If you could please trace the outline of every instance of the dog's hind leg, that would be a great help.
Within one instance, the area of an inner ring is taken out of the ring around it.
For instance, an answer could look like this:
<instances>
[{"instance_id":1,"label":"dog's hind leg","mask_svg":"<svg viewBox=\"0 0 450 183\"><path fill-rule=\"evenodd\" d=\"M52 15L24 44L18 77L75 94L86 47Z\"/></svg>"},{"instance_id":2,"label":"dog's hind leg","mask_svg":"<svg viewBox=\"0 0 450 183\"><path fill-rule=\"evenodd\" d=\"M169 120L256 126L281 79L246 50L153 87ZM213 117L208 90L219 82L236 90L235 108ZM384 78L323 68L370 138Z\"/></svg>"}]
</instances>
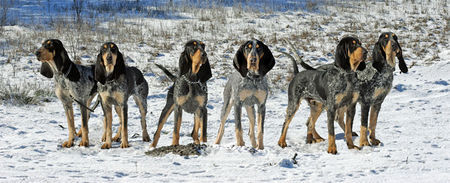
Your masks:
<instances>
[{"instance_id":1,"label":"dog's hind leg","mask_svg":"<svg viewBox=\"0 0 450 183\"><path fill-rule=\"evenodd\" d=\"M235 130L236 136L237 146L245 146L245 144L243 138L243 132L241 122L242 104L240 101L237 101L234 108L235 120Z\"/></svg>"},{"instance_id":2,"label":"dog's hind leg","mask_svg":"<svg viewBox=\"0 0 450 183\"><path fill-rule=\"evenodd\" d=\"M360 147L365 146L369 146L369 143L367 139L367 132L368 118L370 107L369 105L361 104L361 120L360 143Z\"/></svg>"},{"instance_id":3,"label":"dog's hind leg","mask_svg":"<svg viewBox=\"0 0 450 183\"><path fill-rule=\"evenodd\" d=\"M150 138L147 131L146 117L147 111L147 102L146 98L142 98L139 96L135 96L137 95L133 96L134 101L135 101L139 108L141 116L141 121L142 135L143 141L148 142L150 141Z\"/></svg>"},{"instance_id":4,"label":"dog's hind leg","mask_svg":"<svg viewBox=\"0 0 450 183\"><path fill-rule=\"evenodd\" d=\"M83 146L87 147L89 146L89 142L88 133L89 132L88 128L88 124L89 116L88 118L89 112L88 114L88 109L82 106L80 106L81 115L82 119L82 128L81 126L82 132L82 139L79 145L79 146ZM86 101L85 105L87 103Z\"/></svg>"},{"instance_id":5,"label":"dog's hind leg","mask_svg":"<svg viewBox=\"0 0 450 183\"><path fill-rule=\"evenodd\" d=\"M381 104L376 104L371 107L370 115L369 132L369 136L371 144L376 146L380 144L381 143L380 140L376 139L375 135L375 131L377 122L377 117L378 119L379 112L381 108Z\"/></svg>"},{"instance_id":6,"label":"dog's hind leg","mask_svg":"<svg viewBox=\"0 0 450 183\"><path fill-rule=\"evenodd\" d=\"M174 127L173 134L172 145L174 146L179 145L180 132L182 116L182 108L179 106L175 106L174 109Z\"/></svg>"},{"instance_id":7,"label":"dog's hind leg","mask_svg":"<svg viewBox=\"0 0 450 183\"><path fill-rule=\"evenodd\" d=\"M315 124L316 124L318 118L323 110L323 104L315 101L311 101L309 102L310 110L310 117L308 118L307 125L307 136L306 143L310 144L312 143L316 143L324 141L324 140L317 132L315 128Z\"/></svg>"},{"instance_id":8,"label":"dog's hind leg","mask_svg":"<svg viewBox=\"0 0 450 183\"><path fill-rule=\"evenodd\" d=\"M287 132L289 125L293 118L300 105L301 99L301 98L296 97L289 95L288 106L286 112L285 123L284 121L283 125L280 138L279 137L278 145L283 148L287 146L286 139Z\"/></svg>"},{"instance_id":9,"label":"dog's hind leg","mask_svg":"<svg viewBox=\"0 0 450 183\"><path fill-rule=\"evenodd\" d=\"M219 128L217 137L215 141L215 144L220 144L222 138L224 133L224 129L225 123L232 107L234 105L234 101L231 97L231 92L226 93L225 91L224 93L224 104L221 111L220 126Z\"/></svg>"}]
</instances>

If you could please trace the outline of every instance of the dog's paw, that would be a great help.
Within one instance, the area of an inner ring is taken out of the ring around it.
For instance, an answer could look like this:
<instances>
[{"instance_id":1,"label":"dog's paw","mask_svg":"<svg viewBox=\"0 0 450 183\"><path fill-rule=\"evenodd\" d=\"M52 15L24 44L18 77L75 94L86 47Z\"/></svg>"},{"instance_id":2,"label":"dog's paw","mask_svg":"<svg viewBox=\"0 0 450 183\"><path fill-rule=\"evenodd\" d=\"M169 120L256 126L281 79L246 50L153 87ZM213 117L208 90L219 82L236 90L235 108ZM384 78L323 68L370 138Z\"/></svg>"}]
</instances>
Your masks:
<instances>
[{"instance_id":1,"label":"dog's paw","mask_svg":"<svg viewBox=\"0 0 450 183\"><path fill-rule=\"evenodd\" d=\"M319 143L325 141L325 139L321 138L317 138L313 139L313 142L311 143Z\"/></svg>"},{"instance_id":2,"label":"dog's paw","mask_svg":"<svg viewBox=\"0 0 450 183\"><path fill-rule=\"evenodd\" d=\"M82 146L89 147L89 141L87 140L82 141L84 140L82 140L79 145L80 146Z\"/></svg>"},{"instance_id":3,"label":"dog's paw","mask_svg":"<svg viewBox=\"0 0 450 183\"><path fill-rule=\"evenodd\" d=\"M129 146L128 142L122 142L120 145L121 148L128 148Z\"/></svg>"},{"instance_id":4,"label":"dog's paw","mask_svg":"<svg viewBox=\"0 0 450 183\"><path fill-rule=\"evenodd\" d=\"M143 136L142 138L144 142L150 142L150 138L147 132L145 132L144 131Z\"/></svg>"},{"instance_id":5,"label":"dog's paw","mask_svg":"<svg viewBox=\"0 0 450 183\"><path fill-rule=\"evenodd\" d=\"M73 146L73 140L68 140L70 141L65 141L62 145L62 147L69 148Z\"/></svg>"},{"instance_id":6,"label":"dog's paw","mask_svg":"<svg viewBox=\"0 0 450 183\"><path fill-rule=\"evenodd\" d=\"M120 135L117 135L113 137L112 140L114 142L120 142L121 138L120 139Z\"/></svg>"},{"instance_id":7,"label":"dog's paw","mask_svg":"<svg viewBox=\"0 0 450 183\"><path fill-rule=\"evenodd\" d=\"M102 149L110 149L111 148L111 144L109 143L104 143L101 148Z\"/></svg>"},{"instance_id":8,"label":"dog's paw","mask_svg":"<svg viewBox=\"0 0 450 183\"><path fill-rule=\"evenodd\" d=\"M347 145L348 149L352 149L361 150L361 148L353 144L351 144L347 143Z\"/></svg>"},{"instance_id":9,"label":"dog's paw","mask_svg":"<svg viewBox=\"0 0 450 183\"><path fill-rule=\"evenodd\" d=\"M337 154L337 151L336 146L329 146L327 152L331 154Z\"/></svg>"},{"instance_id":10,"label":"dog's paw","mask_svg":"<svg viewBox=\"0 0 450 183\"><path fill-rule=\"evenodd\" d=\"M279 139L278 144L281 148L283 148L287 147L287 145L286 141L282 140L280 140Z\"/></svg>"},{"instance_id":11,"label":"dog's paw","mask_svg":"<svg viewBox=\"0 0 450 183\"><path fill-rule=\"evenodd\" d=\"M207 141L207 137L203 136L201 136L200 139L200 141L206 143Z\"/></svg>"},{"instance_id":12,"label":"dog's paw","mask_svg":"<svg viewBox=\"0 0 450 183\"><path fill-rule=\"evenodd\" d=\"M360 141L360 145L361 147L365 146L369 146L370 145L366 138L361 138Z\"/></svg>"},{"instance_id":13,"label":"dog's paw","mask_svg":"<svg viewBox=\"0 0 450 183\"><path fill-rule=\"evenodd\" d=\"M358 135L356 132L352 132L352 136L355 137L359 136Z\"/></svg>"},{"instance_id":14,"label":"dog's paw","mask_svg":"<svg viewBox=\"0 0 450 183\"><path fill-rule=\"evenodd\" d=\"M379 140L375 138L370 138L370 142L373 146L377 146L381 143L380 140Z\"/></svg>"},{"instance_id":15,"label":"dog's paw","mask_svg":"<svg viewBox=\"0 0 450 183\"><path fill-rule=\"evenodd\" d=\"M80 129L76 134L77 137L82 137L82 130Z\"/></svg>"}]
</instances>

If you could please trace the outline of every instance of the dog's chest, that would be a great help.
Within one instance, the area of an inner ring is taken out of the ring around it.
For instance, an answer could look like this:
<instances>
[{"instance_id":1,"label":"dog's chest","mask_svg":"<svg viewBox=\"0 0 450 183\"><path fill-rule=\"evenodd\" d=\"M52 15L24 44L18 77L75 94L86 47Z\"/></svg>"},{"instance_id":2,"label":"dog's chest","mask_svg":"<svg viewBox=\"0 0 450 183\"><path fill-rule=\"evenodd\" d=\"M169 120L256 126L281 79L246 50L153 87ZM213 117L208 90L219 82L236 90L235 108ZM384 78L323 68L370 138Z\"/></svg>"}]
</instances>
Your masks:
<instances>
[{"instance_id":1,"label":"dog's chest","mask_svg":"<svg viewBox=\"0 0 450 183\"><path fill-rule=\"evenodd\" d=\"M239 89L238 87L237 93L233 94L238 98L238 100L243 102L243 103L248 105L265 103L266 99L267 99L268 89L267 82L266 84L263 80L256 82L249 80L250 81L243 80L240 84Z\"/></svg>"},{"instance_id":2,"label":"dog's chest","mask_svg":"<svg viewBox=\"0 0 450 183\"><path fill-rule=\"evenodd\" d=\"M127 98L125 95L126 93L126 89L125 87L126 85L118 83L119 82L110 82L103 85L99 83L98 84L98 91L101 97L104 102L116 105L123 104Z\"/></svg>"},{"instance_id":3,"label":"dog's chest","mask_svg":"<svg viewBox=\"0 0 450 183\"><path fill-rule=\"evenodd\" d=\"M197 109L205 106L207 102L207 100L206 87L201 84L194 84L180 83L176 85L174 96L175 101L177 105L182 107L186 112L190 113L194 113Z\"/></svg>"},{"instance_id":4,"label":"dog's chest","mask_svg":"<svg viewBox=\"0 0 450 183\"><path fill-rule=\"evenodd\" d=\"M81 77L79 81L73 82L75 81L71 81L67 78L60 74L56 74L54 77L58 88L68 94L72 97L83 100L87 98L91 93L91 89L94 87L95 83L92 79L93 78L87 78L90 76L86 75L82 77Z\"/></svg>"}]
</instances>

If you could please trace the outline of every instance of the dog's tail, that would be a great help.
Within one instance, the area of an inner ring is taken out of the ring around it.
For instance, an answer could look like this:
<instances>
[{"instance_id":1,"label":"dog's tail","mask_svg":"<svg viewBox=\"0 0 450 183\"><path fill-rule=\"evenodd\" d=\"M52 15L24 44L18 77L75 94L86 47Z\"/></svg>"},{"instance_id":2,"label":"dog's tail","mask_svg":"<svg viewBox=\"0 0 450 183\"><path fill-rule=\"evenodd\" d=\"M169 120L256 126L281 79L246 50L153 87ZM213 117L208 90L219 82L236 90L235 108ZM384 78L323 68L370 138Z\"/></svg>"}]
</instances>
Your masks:
<instances>
[{"instance_id":1,"label":"dog's tail","mask_svg":"<svg viewBox=\"0 0 450 183\"><path fill-rule=\"evenodd\" d=\"M174 75L164 67L162 65L156 64L155 65L163 71L174 83L177 78L175 75Z\"/></svg>"},{"instance_id":2,"label":"dog's tail","mask_svg":"<svg viewBox=\"0 0 450 183\"><path fill-rule=\"evenodd\" d=\"M294 46L289 40L285 39L284 38L285 43L286 43L290 46L291 52L294 52L295 54L295 55L300 62L300 64L304 69L309 70L317 70L311 66L303 61L302 56L299 55L296 50ZM294 69L294 74L297 74L299 72L297 64L295 59L292 55L288 54L290 53L279 51L289 57L293 63Z\"/></svg>"}]
</instances>

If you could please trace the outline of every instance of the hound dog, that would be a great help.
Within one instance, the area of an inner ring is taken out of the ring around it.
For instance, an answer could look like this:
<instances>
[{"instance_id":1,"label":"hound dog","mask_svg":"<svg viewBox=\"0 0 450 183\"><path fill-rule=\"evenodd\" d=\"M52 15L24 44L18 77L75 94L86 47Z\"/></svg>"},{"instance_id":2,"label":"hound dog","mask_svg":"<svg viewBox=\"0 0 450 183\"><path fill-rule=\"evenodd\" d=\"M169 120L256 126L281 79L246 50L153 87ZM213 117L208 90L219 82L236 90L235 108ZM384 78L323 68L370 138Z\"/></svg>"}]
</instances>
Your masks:
<instances>
[{"instance_id":1,"label":"hound dog","mask_svg":"<svg viewBox=\"0 0 450 183\"><path fill-rule=\"evenodd\" d=\"M286 147L286 136L288 127L295 114L299 107L301 100L304 99L310 102L320 102L327 110L327 121L329 141L327 153L337 154L335 141L334 124L334 120L336 115L337 109L347 107L350 103L354 102L358 99L359 95L355 90L356 77L355 72L361 62L364 62L367 56L367 50L362 47L358 39L351 37L344 37L339 43L336 49L334 66L326 70L317 70L313 68L299 72L294 60L294 72L295 76L289 85L288 94L288 104L285 121L282 129L282 133L278 142L279 146ZM314 127L308 123L307 140L313 137ZM311 108L311 115L314 113L313 108Z\"/></svg>"},{"instance_id":2,"label":"hound dog","mask_svg":"<svg viewBox=\"0 0 450 183\"><path fill-rule=\"evenodd\" d=\"M162 66L157 64L158 67L164 71L174 83L169 89L167 96L166 103L162 111L160 116L156 133L154 135L154 140L151 147L156 147L159 140L161 131L170 114L174 111L174 127L172 145L179 145L179 133L181 125L182 115L183 110L189 113L194 113L194 128L191 134L195 144L199 144L201 142L207 142L207 110L206 106L207 102L207 87L206 83L212 76L210 65L205 49L205 45L202 41L194 40L189 40L184 46L184 51L181 53L179 61L179 71L178 76L175 76ZM202 132L199 141L198 136L200 127Z\"/></svg>"},{"instance_id":3,"label":"hound dog","mask_svg":"<svg viewBox=\"0 0 450 183\"><path fill-rule=\"evenodd\" d=\"M393 77L393 73L395 70L395 55L399 61L399 67L402 73L407 73L408 69L403 58L401 47L398 41L398 37L393 32L386 32L381 34L373 49L373 62L367 64L361 71L357 71L357 79L358 91L360 94L358 101L361 106L361 131L360 146L368 146L369 144L367 137L367 129L368 119L370 119L369 133L370 141L372 145L379 145L380 141L375 138L375 130L378 116L382 103L392 87ZM355 113L356 111L356 103L352 103L346 111L347 117L345 125L343 119L345 115L343 110L339 110L337 117L339 124L344 131L346 131L346 137L347 143L352 140L347 133L351 132ZM322 111L322 106L317 103L311 105L317 111ZM325 69L330 66L320 66L319 69ZM354 137L356 133L352 132Z\"/></svg>"},{"instance_id":4,"label":"hound dog","mask_svg":"<svg viewBox=\"0 0 450 183\"><path fill-rule=\"evenodd\" d=\"M252 147L260 149L264 149L263 140L264 126L266 106L265 105L268 94L268 84L265 75L272 69L275 64L275 60L269 48L261 41L254 39L243 43L236 53L233 62L233 66L237 71L230 75L225 87L223 94L224 100L224 106L222 107L221 118L221 123L215 143L220 144L224 131L224 125L232 106L234 106L235 118L235 129L237 144L239 146L244 146L245 144L242 137L241 114L241 109L243 105L246 109L250 121L249 134L251 139ZM254 105L258 105L258 143L256 143L254 130L255 124L255 110Z\"/></svg>"},{"instance_id":5,"label":"hound dog","mask_svg":"<svg viewBox=\"0 0 450 183\"><path fill-rule=\"evenodd\" d=\"M367 68L358 73L358 83L360 86L360 96L358 100L361 106L361 116L360 139L360 146L368 146L369 144L367 137L367 130L369 130L370 143L373 145L379 145L380 141L375 136L375 131L378 117L383 101L392 88L393 78L393 73L395 70L395 56L399 61L400 72L407 73L408 69L403 58L401 46L399 44L397 35L391 32L385 32L380 35L373 49L372 58L373 56L373 62L368 64ZM355 105L348 109L351 110L353 115L347 117L354 118ZM368 129L368 119L370 119L370 124ZM350 130L352 124L350 122Z\"/></svg>"},{"instance_id":6,"label":"hound dog","mask_svg":"<svg viewBox=\"0 0 450 183\"><path fill-rule=\"evenodd\" d=\"M98 53L95 69L95 80L98 81L98 92L101 98L101 102L105 118L104 123L104 131L103 138L105 141L101 148L104 149L110 149L112 140L116 141L121 138L120 148L125 148L129 147L128 140L128 132L127 128L128 124L128 107L127 102L129 97L132 96L138 107L141 115L141 124L143 141L149 142L150 140L146 127L147 102L148 90L148 85L141 71L135 67L126 67L123 56L116 44L109 42L102 44L99 55ZM119 117L120 121L120 125L116 137L112 139L112 106L115 105L115 110Z\"/></svg>"},{"instance_id":7,"label":"hound dog","mask_svg":"<svg viewBox=\"0 0 450 183\"><path fill-rule=\"evenodd\" d=\"M79 145L89 147L88 128L89 112L87 106L89 106L97 91L97 86L94 77L94 65L86 66L76 64L71 61L61 41L57 39L48 39L43 42L41 47L36 52L37 59L42 62L40 73L47 78L54 78L55 82L55 91L56 95L63 104L67 119L68 124L69 136L68 140L63 143L61 147L72 147L75 135L82 136L82 139ZM76 101L79 105L81 113L82 121L80 132L76 135L74 124L73 101Z\"/></svg>"}]
</instances>

